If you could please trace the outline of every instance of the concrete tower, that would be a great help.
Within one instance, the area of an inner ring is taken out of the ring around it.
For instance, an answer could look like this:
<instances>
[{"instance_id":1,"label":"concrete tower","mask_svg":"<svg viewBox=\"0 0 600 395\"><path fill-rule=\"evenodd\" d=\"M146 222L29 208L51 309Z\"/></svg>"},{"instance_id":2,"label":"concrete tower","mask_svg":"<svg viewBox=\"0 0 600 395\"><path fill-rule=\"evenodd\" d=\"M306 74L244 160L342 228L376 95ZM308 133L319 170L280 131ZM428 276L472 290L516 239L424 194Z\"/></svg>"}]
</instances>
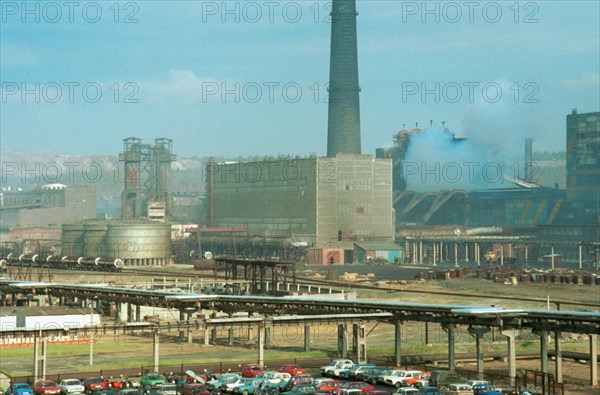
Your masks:
<instances>
[{"instance_id":1,"label":"concrete tower","mask_svg":"<svg viewBox=\"0 0 600 395\"><path fill-rule=\"evenodd\" d=\"M335 157L337 153L353 154L361 154L361 148L358 70L356 13L356 0L332 0L332 6L331 21L332 25L331 36L330 75L327 157Z\"/></svg>"}]
</instances>

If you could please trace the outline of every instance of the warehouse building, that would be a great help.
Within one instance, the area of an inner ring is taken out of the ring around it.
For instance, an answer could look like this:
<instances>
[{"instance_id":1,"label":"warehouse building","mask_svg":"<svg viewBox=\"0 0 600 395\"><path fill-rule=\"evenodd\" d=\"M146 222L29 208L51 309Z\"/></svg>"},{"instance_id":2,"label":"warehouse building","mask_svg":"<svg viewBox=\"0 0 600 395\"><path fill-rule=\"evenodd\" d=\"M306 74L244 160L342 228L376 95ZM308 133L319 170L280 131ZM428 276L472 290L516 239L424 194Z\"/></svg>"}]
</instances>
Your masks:
<instances>
[{"instance_id":1,"label":"warehouse building","mask_svg":"<svg viewBox=\"0 0 600 395\"><path fill-rule=\"evenodd\" d=\"M308 262L331 263L347 263L355 261L354 242L371 241L393 242L394 232L391 175L391 161L387 159L376 159L371 155L338 154L335 158L315 157L290 159L286 158L249 162L222 163L208 169L210 197L215 227L243 226L250 236L293 241L308 246Z\"/></svg>"}]
</instances>

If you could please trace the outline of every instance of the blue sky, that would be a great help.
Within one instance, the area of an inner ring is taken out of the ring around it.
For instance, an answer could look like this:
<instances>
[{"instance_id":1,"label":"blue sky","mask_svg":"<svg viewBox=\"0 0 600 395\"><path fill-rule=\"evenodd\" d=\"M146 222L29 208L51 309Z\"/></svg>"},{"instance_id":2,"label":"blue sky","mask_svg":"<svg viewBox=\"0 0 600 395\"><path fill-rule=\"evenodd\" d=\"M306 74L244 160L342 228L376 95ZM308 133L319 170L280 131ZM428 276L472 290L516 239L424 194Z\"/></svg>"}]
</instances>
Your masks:
<instances>
[{"instance_id":1,"label":"blue sky","mask_svg":"<svg viewBox=\"0 0 600 395\"><path fill-rule=\"evenodd\" d=\"M327 123L326 87L329 71L330 25L326 19L330 2L308 1L191 1L71 2L35 2L7 1L1 0L0 70L1 74L0 146L2 150L49 150L67 154L114 154L122 149L122 138L133 136L149 141L157 137L173 138L175 152L181 156L235 156L288 154L296 155L325 154ZM406 124L407 128L445 121L447 127L458 135L493 144L522 146L524 136L534 137L534 150L563 150L565 146L565 116L575 107L581 112L600 111L600 6L598 1L472 2L426 2L358 0L358 40L361 95L361 120L363 153L374 153L376 147L392 145L392 135ZM423 87L431 92L422 97Z\"/></svg>"}]
</instances>

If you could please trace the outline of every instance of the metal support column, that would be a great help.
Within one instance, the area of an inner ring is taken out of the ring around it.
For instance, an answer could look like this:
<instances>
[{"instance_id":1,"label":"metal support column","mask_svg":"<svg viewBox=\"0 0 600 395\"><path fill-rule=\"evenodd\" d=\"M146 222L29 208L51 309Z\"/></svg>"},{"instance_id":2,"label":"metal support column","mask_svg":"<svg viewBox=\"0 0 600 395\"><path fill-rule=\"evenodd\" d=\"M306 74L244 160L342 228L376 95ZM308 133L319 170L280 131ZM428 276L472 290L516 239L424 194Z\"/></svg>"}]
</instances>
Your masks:
<instances>
[{"instance_id":1,"label":"metal support column","mask_svg":"<svg viewBox=\"0 0 600 395\"><path fill-rule=\"evenodd\" d=\"M193 334L191 322L192 320L193 312L188 312L187 315L188 326L187 327L187 340L188 344L192 344L193 342Z\"/></svg>"},{"instance_id":2,"label":"metal support column","mask_svg":"<svg viewBox=\"0 0 600 395\"><path fill-rule=\"evenodd\" d=\"M304 328L304 350L305 352L310 351L310 338L311 332L310 327L310 323L306 322Z\"/></svg>"},{"instance_id":3,"label":"metal support column","mask_svg":"<svg viewBox=\"0 0 600 395\"><path fill-rule=\"evenodd\" d=\"M338 325L338 357L345 358L347 358L347 324L342 324Z\"/></svg>"},{"instance_id":4,"label":"metal support column","mask_svg":"<svg viewBox=\"0 0 600 395\"><path fill-rule=\"evenodd\" d=\"M477 373L480 380L483 379L484 371L484 359L483 348L481 342L484 335L490 331L490 329L486 327L469 327L469 334L475 338L476 344Z\"/></svg>"},{"instance_id":5,"label":"metal support column","mask_svg":"<svg viewBox=\"0 0 600 395\"><path fill-rule=\"evenodd\" d=\"M153 333L153 363L154 373L159 373L159 351L160 341L159 337L160 333L158 329L156 329Z\"/></svg>"},{"instance_id":6,"label":"metal support column","mask_svg":"<svg viewBox=\"0 0 600 395\"><path fill-rule=\"evenodd\" d=\"M402 339L401 341L402 327L402 321L396 321L394 325L395 327L395 366L400 368L401 364L401 345Z\"/></svg>"},{"instance_id":7,"label":"metal support column","mask_svg":"<svg viewBox=\"0 0 600 395\"><path fill-rule=\"evenodd\" d=\"M508 369L510 384L513 388L516 383L516 359L515 338L520 334L520 330L514 329L510 329L508 330L502 330L501 333L503 336L507 337L508 365Z\"/></svg>"},{"instance_id":8,"label":"metal support column","mask_svg":"<svg viewBox=\"0 0 600 395\"><path fill-rule=\"evenodd\" d=\"M42 350L41 361L42 379L44 380L46 379L47 363L47 340L45 337L42 341Z\"/></svg>"},{"instance_id":9,"label":"metal support column","mask_svg":"<svg viewBox=\"0 0 600 395\"><path fill-rule=\"evenodd\" d=\"M367 346L366 342L367 338L366 333L366 328L365 324L361 322L357 324L353 324L353 353L354 357L359 364L366 363L367 359Z\"/></svg>"},{"instance_id":10,"label":"metal support column","mask_svg":"<svg viewBox=\"0 0 600 395\"><path fill-rule=\"evenodd\" d=\"M447 333L448 337L448 366L450 370L455 370L455 332L456 326L453 324L443 324L442 326L443 330Z\"/></svg>"},{"instance_id":11,"label":"metal support column","mask_svg":"<svg viewBox=\"0 0 600 395\"><path fill-rule=\"evenodd\" d=\"M457 243L454 243L454 255L455 267L458 267L458 247Z\"/></svg>"},{"instance_id":12,"label":"metal support column","mask_svg":"<svg viewBox=\"0 0 600 395\"><path fill-rule=\"evenodd\" d=\"M258 364L263 365L264 365L264 357L265 335L265 324L266 323L262 322L259 324L258 331Z\"/></svg>"},{"instance_id":13,"label":"metal support column","mask_svg":"<svg viewBox=\"0 0 600 395\"><path fill-rule=\"evenodd\" d=\"M127 321L128 323L132 323L134 318L133 315L133 307L132 303L127 303Z\"/></svg>"},{"instance_id":14,"label":"metal support column","mask_svg":"<svg viewBox=\"0 0 600 395\"><path fill-rule=\"evenodd\" d=\"M34 333L33 341L34 339L34 354L33 379L33 383L37 382L39 378L39 340L36 333L35 335Z\"/></svg>"},{"instance_id":15,"label":"metal support column","mask_svg":"<svg viewBox=\"0 0 600 395\"><path fill-rule=\"evenodd\" d=\"M214 327L211 331L211 336L210 343L214 345L217 343L217 329L215 328ZM217 316L217 314L215 310L211 315L211 318L216 318Z\"/></svg>"},{"instance_id":16,"label":"metal support column","mask_svg":"<svg viewBox=\"0 0 600 395\"><path fill-rule=\"evenodd\" d=\"M590 353L590 385L594 386L598 385L598 367L597 358L598 352L597 343L598 335L593 334L589 335Z\"/></svg>"},{"instance_id":17,"label":"metal support column","mask_svg":"<svg viewBox=\"0 0 600 395\"><path fill-rule=\"evenodd\" d=\"M234 332L233 327L232 327L228 329L228 344L229 346L233 346L234 340ZM233 313L231 311L229 314L229 318L231 318L233 317Z\"/></svg>"},{"instance_id":18,"label":"metal support column","mask_svg":"<svg viewBox=\"0 0 600 395\"><path fill-rule=\"evenodd\" d=\"M547 346L548 340L548 331L542 330L538 331L533 331L534 334L540 337L540 354L541 368L541 372L548 373L548 350Z\"/></svg>"},{"instance_id":19,"label":"metal support column","mask_svg":"<svg viewBox=\"0 0 600 395\"><path fill-rule=\"evenodd\" d=\"M141 322L141 305L136 305L136 309L135 316L136 314L135 321L137 322Z\"/></svg>"},{"instance_id":20,"label":"metal support column","mask_svg":"<svg viewBox=\"0 0 600 395\"><path fill-rule=\"evenodd\" d=\"M555 375L557 383L563 383L563 378L562 355L562 343L561 332L556 331L555 334Z\"/></svg>"},{"instance_id":21,"label":"metal support column","mask_svg":"<svg viewBox=\"0 0 600 395\"><path fill-rule=\"evenodd\" d=\"M266 349L270 349L272 346L272 334L273 322L272 317L267 316L266 318L265 316L265 335L264 344Z\"/></svg>"},{"instance_id":22,"label":"metal support column","mask_svg":"<svg viewBox=\"0 0 600 395\"><path fill-rule=\"evenodd\" d=\"M185 321L185 311L184 309L180 309L179 312L179 340L181 341L185 339L185 329L184 325Z\"/></svg>"},{"instance_id":23,"label":"metal support column","mask_svg":"<svg viewBox=\"0 0 600 395\"><path fill-rule=\"evenodd\" d=\"M120 302L116 302L115 305L115 322L116 324L120 324L121 322L121 307L122 307Z\"/></svg>"}]
</instances>

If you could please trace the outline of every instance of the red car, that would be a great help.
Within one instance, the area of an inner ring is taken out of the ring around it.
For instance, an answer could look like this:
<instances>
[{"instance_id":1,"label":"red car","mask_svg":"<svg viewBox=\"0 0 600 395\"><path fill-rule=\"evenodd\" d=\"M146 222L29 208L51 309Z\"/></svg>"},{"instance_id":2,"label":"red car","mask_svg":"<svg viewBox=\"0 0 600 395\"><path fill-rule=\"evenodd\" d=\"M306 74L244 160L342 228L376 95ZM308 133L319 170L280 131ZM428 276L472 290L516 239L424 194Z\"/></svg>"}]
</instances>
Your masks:
<instances>
[{"instance_id":1,"label":"red car","mask_svg":"<svg viewBox=\"0 0 600 395\"><path fill-rule=\"evenodd\" d=\"M205 386L204 384L198 383L187 383L189 384L184 384L183 389L181 393L183 395L209 395L212 393Z\"/></svg>"},{"instance_id":2,"label":"red car","mask_svg":"<svg viewBox=\"0 0 600 395\"><path fill-rule=\"evenodd\" d=\"M333 390L332 393L336 395L341 394L339 393L354 392L351 390L360 390L361 395L375 390L374 386L368 383L364 382L345 382L340 387Z\"/></svg>"},{"instance_id":3,"label":"red car","mask_svg":"<svg viewBox=\"0 0 600 395\"><path fill-rule=\"evenodd\" d=\"M315 387L318 387L316 388L322 391L331 392L338 388L339 388L344 384L342 381L338 380L325 380Z\"/></svg>"},{"instance_id":4,"label":"red car","mask_svg":"<svg viewBox=\"0 0 600 395\"><path fill-rule=\"evenodd\" d=\"M33 388L36 395L57 395L61 393L61 391L57 384L53 381L49 380L41 380L36 382Z\"/></svg>"},{"instance_id":5,"label":"red car","mask_svg":"<svg viewBox=\"0 0 600 395\"><path fill-rule=\"evenodd\" d=\"M306 370L300 367L299 365L295 364L285 364L277 371L283 373L288 373L292 376L298 375L301 374L306 374Z\"/></svg>"},{"instance_id":6,"label":"red car","mask_svg":"<svg viewBox=\"0 0 600 395\"><path fill-rule=\"evenodd\" d=\"M241 366L241 376L249 378L253 378L262 373L267 371L267 370L263 365L257 364L246 364Z\"/></svg>"},{"instance_id":7,"label":"red car","mask_svg":"<svg viewBox=\"0 0 600 395\"><path fill-rule=\"evenodd\" d=\"M82 384L85 388L85 392L89 394L89 393L106 389L108 388L108 383L102 378L90 378L82 380Z\"/></svg>"}]
</instances>

